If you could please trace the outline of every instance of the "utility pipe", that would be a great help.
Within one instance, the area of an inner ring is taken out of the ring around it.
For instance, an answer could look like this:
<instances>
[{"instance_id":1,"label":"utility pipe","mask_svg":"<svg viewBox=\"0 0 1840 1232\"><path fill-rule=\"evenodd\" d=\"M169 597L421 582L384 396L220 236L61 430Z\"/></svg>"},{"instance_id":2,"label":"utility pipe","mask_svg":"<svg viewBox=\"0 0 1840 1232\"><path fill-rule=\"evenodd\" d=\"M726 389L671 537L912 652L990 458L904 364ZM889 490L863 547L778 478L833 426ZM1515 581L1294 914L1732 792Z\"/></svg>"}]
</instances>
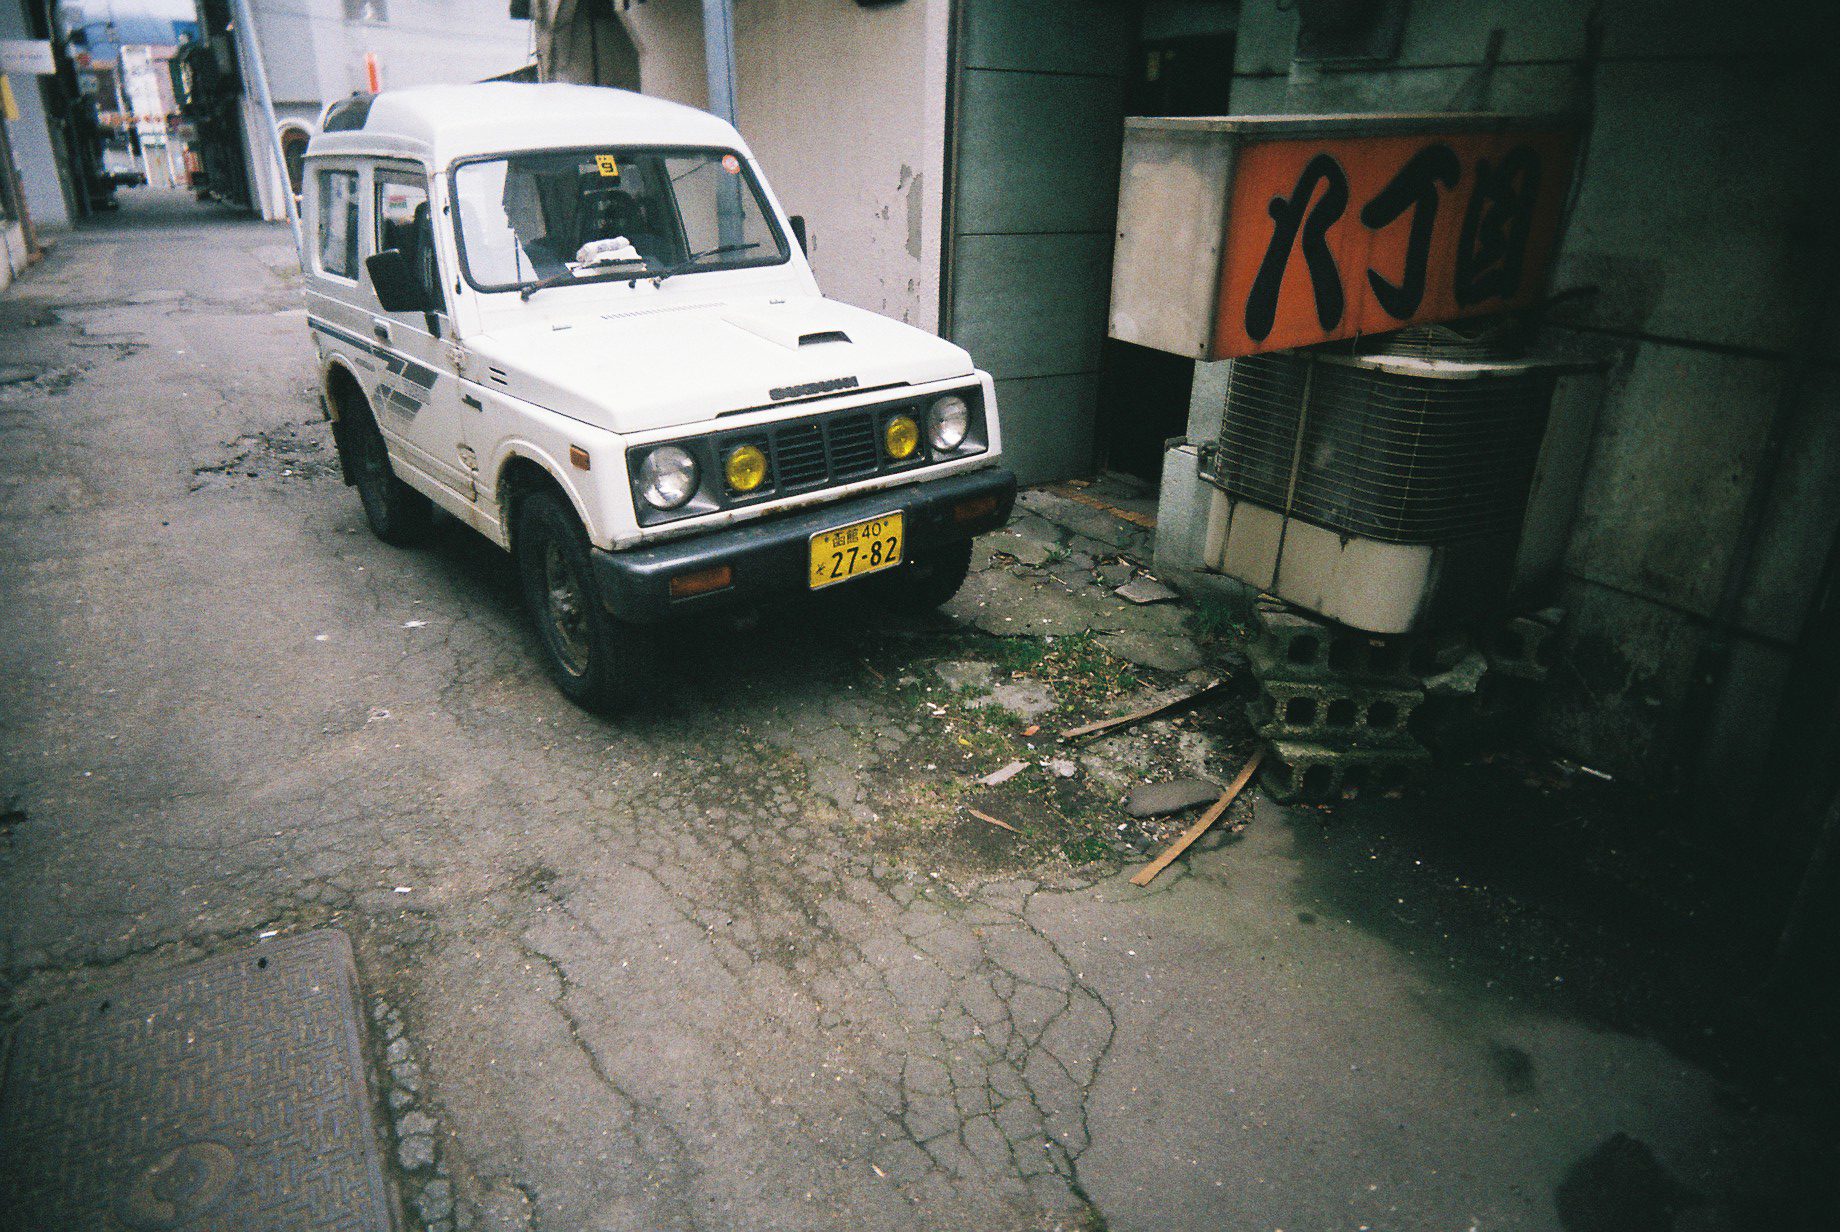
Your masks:
<instances>
[{"instance_id":1,"label":"utility pipe","mask_svg":"<svg viewBox=\"0 0 1840 1232\"><path fill-rule=\"evenodd\" d=\"M280 138L278 120L273 105L264 61L254 20L247 0L233 0L236 30L243 47L241 58L249 69L256 90L258 103L266 117L270 151L280 178L287 217L293 232L297 258L301 268L305 270L304 245L301 222Z\"/></svg>"},{"instance_id":2,"label":"utility pipe","mask_svg":"<svg viewBox=\"0 0 1840 1232\"><path fill-rule=\"evenodd\" d=\"M732 0L703 0L702 5L707 78L708 110L732 125L736 123L735 66L732 9Z\"/></svg>"}]
</instances>

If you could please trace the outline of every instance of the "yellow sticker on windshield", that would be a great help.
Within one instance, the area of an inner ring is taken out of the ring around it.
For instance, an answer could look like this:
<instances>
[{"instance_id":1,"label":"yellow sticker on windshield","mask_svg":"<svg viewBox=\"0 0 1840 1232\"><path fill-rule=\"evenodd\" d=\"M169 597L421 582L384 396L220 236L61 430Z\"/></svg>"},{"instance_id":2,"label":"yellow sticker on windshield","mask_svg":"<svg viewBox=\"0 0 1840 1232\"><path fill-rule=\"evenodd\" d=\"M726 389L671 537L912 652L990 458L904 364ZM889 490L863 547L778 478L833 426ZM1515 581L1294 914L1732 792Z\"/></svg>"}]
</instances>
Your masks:
<instances>
[{"instance_id":1,"label":"yellow sticker on windshield","mask_svg":"<svg viewBox=\"0 0 1840 1232\"><path fill-rule=\"evenodd\" d=\"M616 157L610 154L595 155L596 168L601 176L615 178L619 177L620 173Z\"/></svg>"}]
</instances>

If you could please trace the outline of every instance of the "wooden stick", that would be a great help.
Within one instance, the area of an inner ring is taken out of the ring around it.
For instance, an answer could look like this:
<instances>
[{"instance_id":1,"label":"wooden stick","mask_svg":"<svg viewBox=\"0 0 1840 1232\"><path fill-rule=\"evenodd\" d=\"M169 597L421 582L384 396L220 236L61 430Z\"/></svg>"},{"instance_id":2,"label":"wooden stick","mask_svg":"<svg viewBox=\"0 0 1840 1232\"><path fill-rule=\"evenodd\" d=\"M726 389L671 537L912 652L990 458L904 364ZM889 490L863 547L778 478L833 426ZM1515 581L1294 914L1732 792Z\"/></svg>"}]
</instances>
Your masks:
<instances>
[{"instance_id":1,"label":"wooden stick","mask_svg":"<svg viewBox=\"0 0 1840 1232\"><path fill-rule=\"evenodd\" d=\"M1016 834L1023 833L1012 825L977 809L968 807L967 810L971 816Z\"/></svg>"},{"instance_id":2,"label":"wooden stick","mask_svg":"<svg viewBox=\"0 0 1840 1232\"><path fill-rule=\"evenodd\" d=\"M1138 886L1148 885L1168 864L1172 862L1215 823L1250 779L1263 759L1265 749L1262 744L1221 796L1193 826L1183 834L1149 865L1131 877L1131 883Z\"/></svg>"},{"instance_id":3,"label":"wooden stick","mask_svg":"<svg viewBox=\"0 0 1840 1232\"><path fill-rule=\"evenodd\" d=\"M1062 740L1069 740L1141 721L1198 700L1222 686L1223 681L1215 681L1199 690L1127 715L1098 721L1062 731L1058 734Z\"/></svg>"}]
</instances>

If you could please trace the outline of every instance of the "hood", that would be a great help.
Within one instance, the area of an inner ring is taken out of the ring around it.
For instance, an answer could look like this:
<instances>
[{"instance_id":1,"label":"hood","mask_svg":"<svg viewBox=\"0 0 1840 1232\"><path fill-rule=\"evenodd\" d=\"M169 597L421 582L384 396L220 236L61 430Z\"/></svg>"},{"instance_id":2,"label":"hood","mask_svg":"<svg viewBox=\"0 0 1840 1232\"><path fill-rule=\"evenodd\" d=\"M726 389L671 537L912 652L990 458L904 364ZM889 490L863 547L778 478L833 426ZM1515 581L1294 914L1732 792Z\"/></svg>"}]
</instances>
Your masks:
<instances>
[{"instance_id":1,"label":"hood","mask_svg":"<svg viewBox=\"0 0 1840 1232\"><path fill-rule=\"evenodd\" d=\"M631 433L698 423L726 413L788 404L834 392L924 383L972 374L968 353L925 332L864 310L816 298L715 304L675 304L520 324L469 340L469 377L482 384L612 432Z\"/></svg>"}]
</instances>

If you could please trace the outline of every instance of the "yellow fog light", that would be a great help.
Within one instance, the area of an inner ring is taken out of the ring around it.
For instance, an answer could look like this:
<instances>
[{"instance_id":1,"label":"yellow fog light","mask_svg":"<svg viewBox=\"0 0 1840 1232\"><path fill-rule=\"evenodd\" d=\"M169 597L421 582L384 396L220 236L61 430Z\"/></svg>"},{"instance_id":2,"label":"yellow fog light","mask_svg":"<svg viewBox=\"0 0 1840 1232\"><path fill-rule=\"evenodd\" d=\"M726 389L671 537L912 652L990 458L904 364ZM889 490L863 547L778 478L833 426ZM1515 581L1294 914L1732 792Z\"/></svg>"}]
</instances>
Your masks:
<instances>
[{"instance_id":1,"label":"yellow fog light","mask_svg":"<svg viewBox=\"0 0 1840 1232\"><path fill-rule=\"evenodd\" d=\"M914 455L919 439L919 429L914 419L906 415L897 415L889 420L885 429L885 446L888 456L895 460L904 460Z\"/></svg>"},{"instance_id":2,"label":"yellow fog light","mask_svg":"<svg viewBox=\"0 0 1840 1232\"><path fill-rule=\"evenodd\" d=\"M762 451L754 445L745 444L736 448L728 455L725 466L725 476L731 490L740 493L750 492L760 486L766 475L766 459Z\"/></svg>"}]
</instances>

